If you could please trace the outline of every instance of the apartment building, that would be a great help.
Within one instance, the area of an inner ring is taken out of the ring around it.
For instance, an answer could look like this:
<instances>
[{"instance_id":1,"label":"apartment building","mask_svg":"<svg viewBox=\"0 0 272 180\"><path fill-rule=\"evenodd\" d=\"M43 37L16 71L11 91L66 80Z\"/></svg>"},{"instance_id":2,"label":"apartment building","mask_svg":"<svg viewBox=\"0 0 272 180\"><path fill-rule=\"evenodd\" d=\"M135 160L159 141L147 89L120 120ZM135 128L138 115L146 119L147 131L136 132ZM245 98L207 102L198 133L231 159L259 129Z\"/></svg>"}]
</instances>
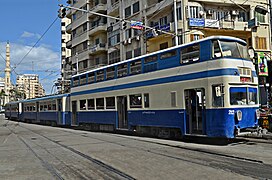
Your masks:
<instances>
[{"instance_id":1,"label":"apartment building","mask_svg":"<svg viewBox=\"0 0 272 180\"><path fill-rule=\"evenodd\" d=\"M113 18L107 18L93 14L69 9L66 16L71 19L71 23L66 28L66 32L71 33L71 40L66 46L71 49L71 60L73 68L77 70L77 73L83 72L93 68L117 62L144 54L167 48L178 44L187 43L205 37L216 35L221 35L234 36L243 39L258 52L263 53L270 61L271 39L271 35L269 18L270 12L269 3L265 0L248 1L244 0L231 1L215 0L200 0L196 1L188 0L150 0L146 1L132 0L72 0L67 2L73 7L79 8L130 21L140 21L145 25L154 29L144 28L142 30L131 28L130 24ZM176 33L178 37L176 42Z\"/></svg>"},{"instance_id":2,"label":"apartment building","mask_svg":"<svg viewBox=\"0 0 272 180\"><path fill-rule=\"evenodd\" d=\"M39 82L39 76L35 74L25 74L23 75L18 75L16 81L16 86L19 92L21 92L25 94L27 99L35 98L45 96L45 91L42 86Z\"/></svg>"},{"instance_id":3,"label":"apartment building","mask_svg":"<svg viewBox=\"0 0 272 180\"><path fill-rule=\"evenodd\" d=\"M59 81L60 92L64 93L69 92L70 83L70 79L73 72L72 66L71 55L71 49L67 48L68 44L70 47L71 41L71 34L66 32L66 26L71 25L71 19L67 18L62 18L61 21L61 78Z\"/></svg>"}]
</instances>

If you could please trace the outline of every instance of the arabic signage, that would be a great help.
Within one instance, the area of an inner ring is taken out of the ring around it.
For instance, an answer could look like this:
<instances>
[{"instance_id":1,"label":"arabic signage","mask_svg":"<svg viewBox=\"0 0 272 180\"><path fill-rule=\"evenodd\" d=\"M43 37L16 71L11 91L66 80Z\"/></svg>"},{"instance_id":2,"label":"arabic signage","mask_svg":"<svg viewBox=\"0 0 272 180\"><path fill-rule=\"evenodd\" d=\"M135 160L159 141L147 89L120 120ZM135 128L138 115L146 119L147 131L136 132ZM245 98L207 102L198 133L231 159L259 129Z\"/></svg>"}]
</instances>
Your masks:
<instances>
[{"instance_id":1,"label":"arabic signage","mask_svg":"<svg viewBox=\"0 0 272 180\"><path fill-rule=\"evenodd\" d=\"M143 29L143 23L139 21L131 21L131 28L141 30Z\"/></svg>"},{"instance_id":2,"label":"arabic signage","mask_svg":"<svg viewBox=\"0 0 272 180\"><path fill-rule=\"evenodd\" d=\"M205 25L205 19L203 18L190 18L189 21L189 26L200 27L204 27Z\"/></svg>"},{"instance_id":3,"label":"arabic signage","mask_svg":"<svg viewBox=\"0 0 272 180\"><path fill-rule=\"evenodd\" d=\"M219 21L217 20L209 19L205 19L205 27L215 28L219 28Z\"/></svg>"}]
</instances>

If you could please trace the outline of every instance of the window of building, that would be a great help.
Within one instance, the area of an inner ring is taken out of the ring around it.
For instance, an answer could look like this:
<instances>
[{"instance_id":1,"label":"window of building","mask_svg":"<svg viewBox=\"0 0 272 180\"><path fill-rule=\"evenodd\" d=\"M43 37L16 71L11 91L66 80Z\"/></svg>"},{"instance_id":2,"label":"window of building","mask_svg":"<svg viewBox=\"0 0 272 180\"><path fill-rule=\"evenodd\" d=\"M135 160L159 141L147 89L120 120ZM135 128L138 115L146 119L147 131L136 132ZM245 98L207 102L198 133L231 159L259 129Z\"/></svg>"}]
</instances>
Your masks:
<instances>
[{"instance_id":1,"label":"window of building","mask_svg":"<svg viewBox=\"0 0 272 180\"><path fill-rule=\"evenodd\" d=\"M255 11L255 18L257 18L257 21L261 23L265 23L265 19L266 15L260 13Z\"/></svg>"},{"instance_id":2,"label":"window of building","mask_svg":"<svg viewBox=\"0 0 272 180\"><path fill-rule=\"evenodd\" d=\"M168 48L168 42L167 42L160 44L160 50L162 50Z\"/></svg>"},{"instance_id":3,"label":"window of building","mask_svg":"<svg viewBox=\"0 0 272 180\"><path fill-rule=\"evenodd\" d=\"M94 99L88 99L87 102L88 110L94 110L95 108Z\"/></svg>"},{"instance_id":4,"label":"window of building","mask_svg":"<svg viewBox=\"0 0 272 180\"><path fill-rule=\"evenodd\" d=\"M96 101L96 109L104 109L104 98L97 98Z\"/></svg>"},{"instance_id":5,"label":"window of building","mask_svg":"<svg viewBox=\"0 0 272 180\"><path fill-rule=\"evenodd\" d=\"M180 1L179 3L178 1L176 10L177 16L177 20L182 20L182 6Z\"/></svg>"},{"instance_id":6,"label":"window of building","mask_svg":"<svg viewBox=\"0 0 272 180\"><path fill-rule=\"evenodd\" d=\"M267 45L266 38L264 37L257 37L255 38L256 40L256 49L267 49Z\"/></svg>"},{"instance_id":7,"label":"window of building","mask_svg":"<svg viewBox=\"0 0 272 180\"><path fill-rule=\"evenodd\" d=\"M126 8L125 9L125 18L129 17L130 15L131 17L131 6L130 6Z\"/></svg>"},{"instance_id":8,"label":"window of building","mask_svg":"<svg viewBox=\"0 0 272 180\"><path fill-rule=\"evenodd\" d=\"M200 13L199 12L203 9L199 6L189 6L189 17L192 18L200 18Z\"/></svg>"},{"instance_id":9,"label":"window of building","mask_svg":"<svg viewBox=\"0 0 272 180\"><path fill-rule=\"evenodd\" d=\"M114 51L110 53L109 54L109 64L114 64L112 63L120 62L120 52L121 51L118 50Z\"/></svg>"},{"instance_id":10,"label":"window of building","mask_svg":"<svg viewBox=\"0 0 272 180\"><path fill-rule=\"evenodd\" d=\"M117 31L113 31L109 33L109 37L108 40L109 46L112 46L120 42L120 30L115 30Z\"/></svg>"},{"instance_id":11,"label":"window of building","mask_svg":"<svg viewBox=\"0 0 272 180\"><path fill-rule=\"evenodd\" d=\"M133 4L133 14L139 12L140 8L139 5L139 1Z\"/></svg>"},{"instance_id":12,"label":"window of building","mask_svg":"<svg viewBox=\"0 0 272 180\"><path fill-rule=\"evenodd\" d=\"M135 95L131 95L129 96L130 100L130 108L142 108L142 98L141 94L133 94Z\"/></svg>"},{"instance_id":13,"label":"window of building","mask_svg":"<svg viewBox=\"0 0 272 180\"><path fill-rule=\"evenodd\" d=\"M164 25L166 25L168 23L167 18L167 16L160 18L160 22L159 20L161 26Z\"/></svg>"},{"instance_id":14,"label":"window of building","mask_svg":"<svg viewBox=\"0 0 272 180\"><path fill-rule=\"evenodd\" d=\"M125 38L127 39L132 37L132 29L127 29L125 32Z\"/></svg>"},{"instance_id":15,"label":"window of building","mask_svg":"<svg viewBox=\"0 0 272 180\"><path fill-rule=\"evenodd\" d=\"M126 59L131 59L132 57L132 51L127 51L126 54Z\"/></svg>"},{"instance_id":16,"label":"window of building","mask_svg":"<svg viewBox=\"0 0 272 180\"><path fill-rule=\"evenodd\" d=\"M115 109L115 97L106 97L106 109Z\"/></svg>"},{"instance_id":17,"label":"window of building","mask_svg":"<svg viewBox=\"0 0 272 180\"><path fill-rule=\"evenodd\" d=\"M141 48L138 48L134 50L134 57L137 57L141 55Z\"/></svg>"}]
</instances>

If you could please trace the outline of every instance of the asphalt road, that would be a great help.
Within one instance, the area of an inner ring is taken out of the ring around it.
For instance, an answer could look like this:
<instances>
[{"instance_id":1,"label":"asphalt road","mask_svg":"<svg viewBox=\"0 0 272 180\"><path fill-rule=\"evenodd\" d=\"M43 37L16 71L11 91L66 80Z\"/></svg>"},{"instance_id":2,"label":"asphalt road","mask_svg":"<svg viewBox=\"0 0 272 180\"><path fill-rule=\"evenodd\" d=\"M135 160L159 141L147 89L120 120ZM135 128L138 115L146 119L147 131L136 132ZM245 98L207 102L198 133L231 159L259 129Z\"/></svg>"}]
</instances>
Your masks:
<instances>
[{"instance_id":1,"label":"asphalt road","mask_svg":"<svg viewBox=\"0 0 272 180\"><path fill-rule=\"evenodd\" d=\"M99 133L60 128L21 123L5 120L1 115L0 120L0 179L111 179L272 179L272 142L268 140L243 140L231 143L227 145L213 145L147 138L106 133Z\"/></svg>"}]
</instances>

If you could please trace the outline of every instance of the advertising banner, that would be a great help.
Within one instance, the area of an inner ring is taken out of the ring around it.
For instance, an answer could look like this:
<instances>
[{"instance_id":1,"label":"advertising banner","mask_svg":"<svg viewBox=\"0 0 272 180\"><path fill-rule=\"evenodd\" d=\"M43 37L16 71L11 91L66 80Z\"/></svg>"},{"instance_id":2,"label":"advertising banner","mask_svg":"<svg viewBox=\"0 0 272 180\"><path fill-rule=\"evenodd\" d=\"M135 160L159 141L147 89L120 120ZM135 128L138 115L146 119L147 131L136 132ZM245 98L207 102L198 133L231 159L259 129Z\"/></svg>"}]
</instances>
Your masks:
<instances>
[{"instance_id":1,"label":"advertising banner","mask_svg":"<svg viewBox=\"0 0 272 180\"><path fill-rule=\"evenodd\" d=\"M268 76L268 69L267 62L267 58L264 52L258 52L258 68L259 76Z\"/></svg>"}]
</instances>

